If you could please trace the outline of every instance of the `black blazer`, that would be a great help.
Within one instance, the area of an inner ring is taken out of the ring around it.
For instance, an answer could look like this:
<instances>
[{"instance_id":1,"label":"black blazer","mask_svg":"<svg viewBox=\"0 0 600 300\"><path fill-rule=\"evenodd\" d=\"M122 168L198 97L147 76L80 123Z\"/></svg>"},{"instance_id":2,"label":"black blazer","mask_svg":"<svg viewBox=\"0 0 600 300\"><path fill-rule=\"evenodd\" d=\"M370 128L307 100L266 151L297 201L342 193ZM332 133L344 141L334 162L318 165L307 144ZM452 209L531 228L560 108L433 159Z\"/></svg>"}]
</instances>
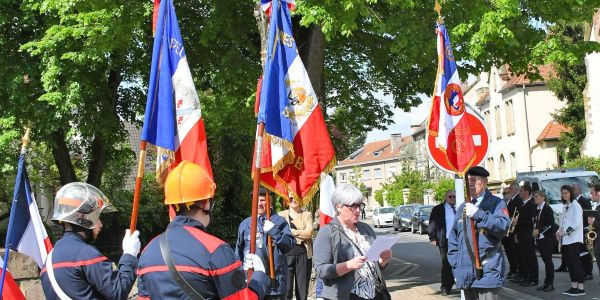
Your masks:
<instances>
[{"instance_id":1,"label":"black blazer","mask_svg":"<svg viewBox=\"0 0 600 300\"><path fill-rule=\"evenodd\" d=\"M441 248L442 247L446 248L448 247L446 235L446 228L445 205L445 201L444 203L438 205L433 208L429 220L428 233L430 241L436 241L436 245Z\"/></svg>"},{"instance_id":2,"label":"black blazer","mask_svg":"<svg viewBox=\"0 0 600 300\"><path fill-rule=\"evenodd\" d=\"M558 225L556 227L552 208L547 202L542 209L542 211L536 210L537 214L535 218L535 228L542 232L548 226L552 226L548 230L543 233L544 237L544 240L556 240L556 236L555 236Z\"/></svg>"},{"instance_id":3,"label":"black blazer","mask_svg":"<svg viewBox=\"0 0 600 300\"><path fill-rule=\"evenodd\" d=\"M586 210L591 210L592 208L591 204L591 200L582 196L580 196L578 200L576 200L580 205L583 210L588 209Z\"/></svg>"},{"instance_id":4,"label":"black blazer","mask_svg":"<svg viewBox=\"0 0 600 300\"><path fill-rule=\"evenodd\" d=\"M537 207L534 202L533 198L523 205L519 211L519 217L517 223L516 230L518 237L527 237L531 235L533 231L534 221L535 216L536 218L537 212Z\"/></svg>"},{"instance_id":5,"label":"black blazer","mask_svg":"<svg viewBox=\"0 0 600 300\"><path fill-rule=\"evenodd\" d=\"M509 213L509 218L512 218L513 214L514 214L515 210L520 210L523 204L523 200L520 198L518 194L514 197L514 199L507 200L507 209Z\"/></svg>"}]
</instances>

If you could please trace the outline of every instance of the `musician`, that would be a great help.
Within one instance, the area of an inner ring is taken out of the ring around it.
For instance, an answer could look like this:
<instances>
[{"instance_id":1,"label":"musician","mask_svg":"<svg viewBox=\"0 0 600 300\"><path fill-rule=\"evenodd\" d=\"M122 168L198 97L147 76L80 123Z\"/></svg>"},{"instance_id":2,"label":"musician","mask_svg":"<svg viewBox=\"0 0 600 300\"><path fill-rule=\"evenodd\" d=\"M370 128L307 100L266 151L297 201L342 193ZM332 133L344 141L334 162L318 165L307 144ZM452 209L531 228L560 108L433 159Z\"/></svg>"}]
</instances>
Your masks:
<instances>
[{"instance_id":1,"label":"musician","mask_svg":"<svg viewBox=\"0 0 600 300\"><path fill-rule=\"evenodd\" d=\"M533 235L533 229L534 225L533 221L537 212L537 207L532 199L532 187L528 184L520 184L519 196L523 199L523 204L519 212L519 216L516 227L516 238L519 260L519 277L513 277L512 282L519 282L522 287L535 286L538 284L538 270L537 259L535 249L535 241Z\"/></svg>"},{"instance_id":2,"label":"musician","mask_svg":"<svg viewBox=\"0 0 600 300\"><path fill-rule=\"evenodd\" d=\"M502 243L504 247L509 264L509 274L505 277L509 280L519 276L518 272L518 268L519 258L517 246L515 242L514 232L508 236L504 237ZM515 212L518 212L521 208L523 204L522 200L519 196L519 191L520 189L518 183L515 182L510 185L506 191L507 195L506 196L507 200L506 205L511 219L515 216Z\"/></svg>"},{"instance_id":3,"label":"musician","mask_svg":"<svg viewBox=\"0 0 600 300\"><path fill-rule=\"evenodd\" d=\"M537 213L535 219L535 227L533 234L537 242L537 245L540 255L545 267L545 276L544 283L538 286L537 290L548 292L554 290L553 284L554 276L554 267L552 259L552 253L557 243L556 236L556 229L557 227L554 221L553 211L548 202L546 195L543 191L538 190L533 193L533 199L537 207Z\"/></svg>"},{"instance_id":4,"label":"musician","mask_svg":"<svg viewBox=\"0 0 600 300\"><path fill-rule=\"evenodd\" d=\"M585 255L580 255L581 260L585 275L585 280L593 280L592 270L593 272L593 265L591 257L587 252L588 252L587 248L585 247L586 243L587 227L587 221L583 229L583 243L581 249L582 254L585 252ZM575 183L572 185L573 193L575 197L575 201L579 203L583 211L584 210L591 210L592 208L590 199L587 198L582 195L582 189L580 183Z\"/></svg>"},{"instance_id":5,"label":"musician","mask_svg":"<svg viewBox=\"0 0 600 300\"><path fill-rule=\"evenodd\" d=\"M597 266L600 273L600 244L599 240L600 232L600 220L593 217L588 217L587 221L589 226L593 226L596 234L596 238L594 241L594 252L596 259ZM593 184L590 190L592 200L591 204L593 209L600 212L600 184Z\"/></svg>"},{"instance_id":6,"label":"musician","mask_svg":"<svg viewBox=\"0 0 600 300\"><path fill-rule=\"evenodd\" d=\"M565 259L568 269L571 281L571 288L561 294L572 296L580 296L585 295L584 284L585 275L583 269L580 258L580 251L583 241L583 229L582 210L580 205L575 199L571 186L565 185L561 187L561 198L565 204L560 217L559 228L556 234L558 240L562 242L563 248L565 252Z\"/></svg>"}]
</instances>

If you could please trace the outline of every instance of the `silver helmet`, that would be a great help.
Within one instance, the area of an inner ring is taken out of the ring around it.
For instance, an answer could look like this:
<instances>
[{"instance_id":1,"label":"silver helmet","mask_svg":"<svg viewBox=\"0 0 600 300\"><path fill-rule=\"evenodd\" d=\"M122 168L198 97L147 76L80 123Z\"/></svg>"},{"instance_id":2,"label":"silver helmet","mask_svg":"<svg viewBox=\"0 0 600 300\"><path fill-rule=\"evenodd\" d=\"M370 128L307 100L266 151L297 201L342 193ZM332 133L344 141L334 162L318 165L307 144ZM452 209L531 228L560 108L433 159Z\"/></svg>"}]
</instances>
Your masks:
<instances>
[{"instance_id":1,"label":"silver helmet","mask_svg":"<svg viewBox=\"0 0 600 300\"><path fill-rule=\"evenodd\" d=\"M99 221L100 215L106 208L108 212L112 208L109 199L97 188L87 183L78 182L75 182L62 186L56 195L54 205L54 211L52 221L69 223L80 226L87 229L93 229Z\"/></svg>"}]
</instances>

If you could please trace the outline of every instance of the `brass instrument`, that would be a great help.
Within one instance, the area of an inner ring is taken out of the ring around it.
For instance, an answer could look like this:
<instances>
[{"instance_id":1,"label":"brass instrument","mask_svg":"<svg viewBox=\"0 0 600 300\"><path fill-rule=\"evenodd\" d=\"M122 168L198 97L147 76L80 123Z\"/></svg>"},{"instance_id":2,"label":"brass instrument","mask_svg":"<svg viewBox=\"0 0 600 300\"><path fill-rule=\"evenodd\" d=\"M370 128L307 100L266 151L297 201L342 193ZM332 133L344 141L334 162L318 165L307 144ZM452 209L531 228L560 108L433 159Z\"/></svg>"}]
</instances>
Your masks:
<instances>
[{"instance_id":1,"label":"brass instrument","mask_svg":"<svg viewBox=\"0 0 600 300\"><path fill-rule=\"evenodd\" d=\"M516 225L518 221L519 215L519 211L515 209L515 210L512 217L511 218L511 223L508 231L506 235L507 237L513 234L514 230L516 229Z\"/></svg>"},{"instance_id":2,"label":"brass instrument","mask_svg":"<svg viewBox=\"0 0 600 300\"><path fill-rule=\"evenodd\" d=\"M596 232L594 231L594 227L593 225L589 225L587 234L586 235L587 240L586 243L587 249L590 254L591 259L592 257L592 262L596 262L596 258L594 254L594 242L597 236Z\"/></svg>"}]
</instances>

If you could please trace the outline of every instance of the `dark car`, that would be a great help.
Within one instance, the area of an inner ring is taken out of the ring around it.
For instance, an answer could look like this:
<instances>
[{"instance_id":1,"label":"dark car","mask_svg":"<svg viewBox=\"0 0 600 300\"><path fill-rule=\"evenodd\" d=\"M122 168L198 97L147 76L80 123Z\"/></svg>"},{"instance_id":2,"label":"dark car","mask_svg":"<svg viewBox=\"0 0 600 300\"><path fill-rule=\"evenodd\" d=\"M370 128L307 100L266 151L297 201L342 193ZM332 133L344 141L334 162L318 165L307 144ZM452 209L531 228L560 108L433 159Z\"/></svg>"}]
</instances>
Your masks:
<instances>
[{"instance_id":1,"label":"dark car","mask_svg":"<svg viewBox=\"0 0 600 300\"><path fill-rule=\"evenodd\" d=\"M417 204L410 204L406 205L401 205L397 207L393 217L393 223L394 231L398 230L402 231L406 230L410 228L411 220L414 208L418 206Z\"/></svg>"},{"instance_id":2,"label":"dark car","mask_svg":"<svg viewBox=\"0 0 600 300\"><path fill-rule=\"evenodd\" d=\"M427 233L428 228L429 224L429 219L433 206L431 205L422 205L416 207L413 212L411 220L411 232L414 233L418 231L419 234Z\"/></svg>"}]
</instances>

